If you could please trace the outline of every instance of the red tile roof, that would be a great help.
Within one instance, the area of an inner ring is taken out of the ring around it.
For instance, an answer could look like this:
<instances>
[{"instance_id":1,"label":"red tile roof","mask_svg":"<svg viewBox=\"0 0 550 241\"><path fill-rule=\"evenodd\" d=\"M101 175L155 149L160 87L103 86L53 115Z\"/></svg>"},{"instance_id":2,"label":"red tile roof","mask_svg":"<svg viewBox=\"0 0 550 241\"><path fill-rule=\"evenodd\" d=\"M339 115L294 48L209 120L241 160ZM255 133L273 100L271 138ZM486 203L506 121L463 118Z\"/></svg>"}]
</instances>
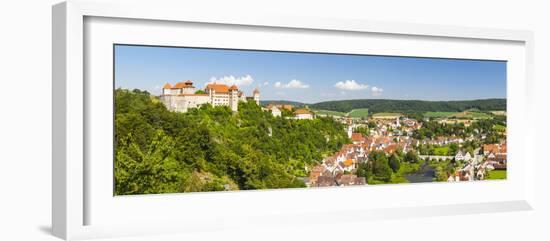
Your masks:
<instances>
[{"instance_id":1,"label":"red tile roof","mask_svg":"<svg viewBox=\"0 0 550 241\"><path fill-rule=\"evenodd\" d=\"M507 153L507 145L505 144L503 145L502 145L500 149L500 153Z\"/></svg>"},{"instance_id":2,"label":"red tile roof","mask_svg":"<svg viewBox=\"0 0 550 241\"><path fill-rule=\"evenodd\" d=\"M188 80L184 82L180 82L176 83L176 85L172 88L176 89L180 89L184 88L193 87L193 82L189 80Z\"/></svg>"},{"instance_id":3,"label":"red tile roof","mask_svg":"<svg viewBox=\"0 0 550 241\"><path fill-rule=\"evenodd\" d=\"M163 89L171 89L172 87L172 85L168 83L166 83L163 87Z\"/></svg>"},{"instance_id":4,"label":"red tile roof","mask_svg":"<svg viewBox=\"0 0 550 241\"><path fill-rule=\"evenodd\" d=\"M183 82L177 82L179 83L175 83L177 84L172 87L175 89L180 89L186 86L185 85Z\"/></svg>"},{"instance_id":5,"label":"red tile roof","mask_svg":"<svg viewBox=\"0 0 550 241\"><path fill-rule=\"evenodd\" d=\"M291 111L292 111L293 106L292 105L284 104L275 104L271 103L267 105L268 110L269 109L273 106L275 106L280 109L285 109Z\"/></svg>"},{"instance_id":6,"label":"red tile roof","mask_svg":"<svg viewBox=\"0 0 550 241\"><path fill-rule=\"evenodd\" d=\"M348 159L343 162L343 163L345 166L349 166L353 165L353 160L352 159Z\"/></svg>"},{"instance_id":7,"label":"red tile roof","mask_svg":"<svg viewBox=\"0 0 550 241\"><path fill-rule=\"evenodd\" d=\"M309 110L305 109L299 109L294 112L296 114L311 114L311 112Z\"/></svg>"},{"instance_id":8,"label":"red tile roof","mask_svg":"<svg viewBox=\"0 0 550 241\"><path fill-rule=\"evenodd\" d=\"M227 85L223 84L218 84L214 83L212 84L208 84L206 88L207 90L211 89L218 93L227 93L229 91L229 87Z\"/></svg>"},{"instance_id":9,"label":"red tile roof","mask_svg":"<svg viewBox=\"0 0 550 241\"><path fill-rule=\"evenodd\" d=\"M293 107L294 106L290 105L283 104L282 107L284 109L291 111Z\"/></svg>"},{"instance_id":10,"label":"red tile roof","mask_svg":"<svg viewBox=\"0 0 550 241\"><path fill-rule=\"evenodd\" d=\"M356 141L362 141L363 139L363 135L360 133L352 133L351 139L355 142Z\"/></svg>"},{"instance_id":11,"label":"red tile roof","mask_svg":"<svg viewBox=\"0 0 550 241\"><path fill-rule=\"evenodd\" d=\"M396 151L397 147L397 145L393 144L391 145L390 145L385 148L384 149L385 152L388 153L392 153Z\"/></svg>"}]
</instances>

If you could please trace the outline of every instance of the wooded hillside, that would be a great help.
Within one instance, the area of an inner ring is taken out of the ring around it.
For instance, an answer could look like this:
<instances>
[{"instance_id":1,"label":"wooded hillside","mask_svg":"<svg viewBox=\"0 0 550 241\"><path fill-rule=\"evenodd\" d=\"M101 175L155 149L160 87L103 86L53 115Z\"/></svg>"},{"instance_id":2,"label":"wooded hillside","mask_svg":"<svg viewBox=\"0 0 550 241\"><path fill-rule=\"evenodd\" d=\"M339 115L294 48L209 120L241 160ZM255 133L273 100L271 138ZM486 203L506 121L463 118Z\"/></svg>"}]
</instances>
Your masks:
<instances>
[{"instance_id":1,"label":"wooded hillside","mask_svg":"<svg viewBox=\"0 0 550 241\"><path fill-rule=\"evenodd\" d=\"M348 112L354 109L367 108L370 113L389 112L412 113L424 113L429 111L454 112L459 112L471 109L477 109L481 111L485 111L506 110L506 99L488 99L478 100L456 101L431 101L409 100L368 99L358 99L355 100L327 101L309 105L310 108L315 109L329 110L343 112Z\"/></svg>"},{"instance_id":2,"label":"wooded hillside","mask_svg":"<svg viewBox=\"0 0 550 241\"><path fill-rule=\"evenodd\" d=\"M314 165L321 161L324 155L333 153L341 148L342 144L349 142L343 125L330 118L317 118L313 120L290 120L279 117L273 117L270 112L264 111L253 102L240 102L238 112L232 112L228 107L205 105L185 113L169 112L157 98L144 91L117 89L115 95L115 195L229 190L304 187L304 182L299 178L307 175L304 167Z\"/></svg>"}]
</instances>

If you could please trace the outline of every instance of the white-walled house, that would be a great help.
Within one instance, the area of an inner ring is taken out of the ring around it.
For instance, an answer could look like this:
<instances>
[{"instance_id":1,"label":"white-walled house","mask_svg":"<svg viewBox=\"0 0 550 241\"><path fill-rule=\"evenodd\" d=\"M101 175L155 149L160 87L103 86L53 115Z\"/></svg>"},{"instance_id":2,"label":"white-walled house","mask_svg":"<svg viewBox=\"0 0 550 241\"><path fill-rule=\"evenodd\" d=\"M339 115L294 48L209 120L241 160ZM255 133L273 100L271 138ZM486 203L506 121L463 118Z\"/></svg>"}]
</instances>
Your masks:
<instances>
[{"instance_id":1,"label":"white-walled house","mask_svg":"<svg viewBox=\"0 0 550 241\"><path fill-rule=\"evenodd\" d=\"M468 152L466 152L464 156L464 160L466 161L470 161L472 158L471 154Z\"/></svg>"},{"instance_id":2,"label":"white-walled house","mask_svg":"<svg viewBox=\"0 0 550 241\"><path fill-rule=\"evenodd\" d=\"M273 116L276 117L280 117L281 115L281 111L274 105L272 105L269 110L270 110Z\"/></svg>"},{"instance_id":3,"label":"white-walled house","mask_svg":"<svg viewBox=\"0 0 550 241\"><path fill-rule=\"evenodd\" d=\"M455 158L456 161L461 161L465 160L464 154L462 150L460 150L456 153Z\"/></svg>"},{"instance_id":4,"label":"white-walled house","mask_svg":"<svg viewBox=\"0 0 550 241\"><path fill-rule=\"evenodd\" d=\"M295 116L295 119L301 120L304 119L310 120L314 118L313 115L313 113L306 109L298 109L294 112Z\"/></svg>"},{"instance_id":5,"label":"white-walled house","mask_svg":"<svg viewBox=\"0 0 550 241\"><path fill-rule=\"evenodd\" d=\"M460 161L468 161L472 160L472 156L469 152L460 150L456 153L455 158L455 160Z\"/></svg>"}]
</instances>

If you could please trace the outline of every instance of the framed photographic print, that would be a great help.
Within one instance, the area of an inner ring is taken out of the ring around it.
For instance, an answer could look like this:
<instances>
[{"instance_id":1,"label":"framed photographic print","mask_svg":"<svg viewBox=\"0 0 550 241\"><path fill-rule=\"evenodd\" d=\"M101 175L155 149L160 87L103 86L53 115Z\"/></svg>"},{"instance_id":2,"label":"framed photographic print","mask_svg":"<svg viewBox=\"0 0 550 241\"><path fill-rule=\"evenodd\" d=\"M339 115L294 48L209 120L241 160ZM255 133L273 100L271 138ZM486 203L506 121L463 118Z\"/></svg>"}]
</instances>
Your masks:
<instances>
[{"instance_id":1,"label":"framed photographic print","mask_svg":"<svg viewBox=\"0 0 550 241\"><path fill-rule=\"evenodd\" d=\"M342 221L522 210L532 209L535 158L532 153L533 131L528 117L532 53L532 36L531 32L361 21L272 16L249 18L234 16L204 16L173 2L139 3L100 3L92 1L69 1L53 7L54 76L53 101L54 144L53 149L53 229L56 236L71 239L143 234L221 230L232 227L321 223L326 215ZM154 13L148 11L153 5L159 10Z\"/></svg>"},{"instance_id":2,"label":"framed photographic print","mask_svg":"<svg viewBox=\"0 0 550 241\"><path fill-rule=\"evenodd\" d=\"M478 181L506 179L507 167L506 114L506 62L501 60L475 60L272 51L131 45L114 44L114 81L115 89L114 148L115 152L114 165L115 195L321 187L338 187L398 183ZM195 78L169 83L162 79L178 80L183 74Z\"/></svg>"}]
</instances>

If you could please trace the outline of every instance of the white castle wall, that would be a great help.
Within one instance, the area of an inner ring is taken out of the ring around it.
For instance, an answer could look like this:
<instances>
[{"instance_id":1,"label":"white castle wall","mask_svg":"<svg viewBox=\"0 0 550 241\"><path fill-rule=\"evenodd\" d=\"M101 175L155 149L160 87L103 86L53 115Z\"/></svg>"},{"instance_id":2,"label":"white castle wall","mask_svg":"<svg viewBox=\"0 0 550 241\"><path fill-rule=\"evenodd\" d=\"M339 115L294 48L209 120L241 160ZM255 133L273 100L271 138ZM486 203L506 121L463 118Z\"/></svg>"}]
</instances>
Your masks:
<instances>
[{"instance_id":1,"label":"white castle wall","mask_svg":"<svg viewBox=\"0 0 550 241\"><path fill-rule=\"evenodd\" d=\"M243 93L239 98L239 91L235 89L229 90L229 92L217 93L211 89L206 90L208 94L195 94L197 88L193 87L185 87L183 88L179 88L163 89L163 93L160 97L161 102L165 105L168 110L180 112L187 112L189 108L196 108L203 104L209 103L214 106L226 106L230 107L232 111L238 111L238 101L246 101L246 97ZM259 106L259 92L254 92L254 100Z\"/></svg>"}]
</instances>

